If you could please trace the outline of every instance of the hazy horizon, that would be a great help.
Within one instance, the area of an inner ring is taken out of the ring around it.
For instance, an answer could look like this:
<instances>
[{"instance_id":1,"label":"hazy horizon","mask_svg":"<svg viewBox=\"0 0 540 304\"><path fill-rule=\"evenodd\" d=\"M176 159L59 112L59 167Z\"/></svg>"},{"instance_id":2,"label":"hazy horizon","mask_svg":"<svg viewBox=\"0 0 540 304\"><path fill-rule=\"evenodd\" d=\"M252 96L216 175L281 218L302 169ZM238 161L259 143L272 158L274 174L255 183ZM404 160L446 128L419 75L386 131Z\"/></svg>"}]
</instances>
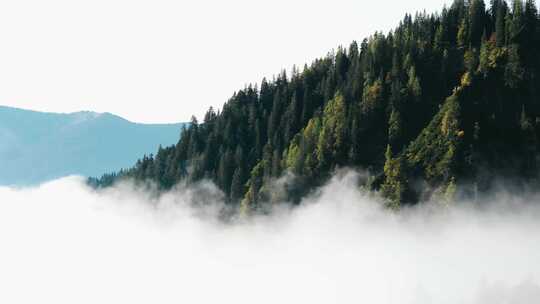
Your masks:
<instances>
[{"instance_id":1,"label":"hazy horizon","mask_svg":"<svg viewBox=\"0 0 540 304\"><path fill-rule=\"evenodd\" d=\"M145 125L165 125L178 124L189 123L188 119L185 121L169 122L161 123L143 122L133 121L115 113L109 112L98 112L90 110L68 111L69 112L55 111L48 111L36 110L28 108L12 106L3 104L0 104L0 108L9 109L20 111L33 112L46 114L61 115L65 115L67 116L81 114L109 115L111 115L127 121L131 123Z\"/></svg>"}]
</instances>

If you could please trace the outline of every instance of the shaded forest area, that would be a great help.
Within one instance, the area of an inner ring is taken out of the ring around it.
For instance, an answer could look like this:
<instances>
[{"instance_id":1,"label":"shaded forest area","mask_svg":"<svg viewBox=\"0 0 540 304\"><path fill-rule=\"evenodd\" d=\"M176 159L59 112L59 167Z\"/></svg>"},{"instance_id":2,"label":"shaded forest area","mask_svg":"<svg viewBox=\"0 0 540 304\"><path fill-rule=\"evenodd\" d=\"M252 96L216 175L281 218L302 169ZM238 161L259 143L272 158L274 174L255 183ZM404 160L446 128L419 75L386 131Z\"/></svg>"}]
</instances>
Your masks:
<instances>
[{"instance_id":1,"label":"shaded forest area","mask_svg":"<svg viewBox=\"0 0 540 304\"><path fill-rule=\"evenodd\" d=\"M418 13L414 16L406 15L397 28L387 34L377 33L359 43L354 42L347 48L341 47L301 69L294 67L289 75L284 71L270 80L264 78L260 84L250 85L235 93L220 111L209 110L200 124L195 117L176 145L159 149L156 154L143 157L132 168L88 181L96 187L106 187L124 178L154 182L165 191L181 181L191 183L206 179L213 181L225 194L228 202L246 212L261 210L268 204L280 201L299 202L301 198L326 182L337 168L349 167L370 172L364 185L383 194L391 208L435 198L451 201L458 193L469 196L490 189L496 176L511 177L523 183L537 182L538 174L538 156L540 128L539 70L540 66L540 21L535 0L505 2L494 0L488 5L481 0L458 0L437 14ZM279 192L274 189L276 179L288 175Z\"/></svg>"}]
</instances>

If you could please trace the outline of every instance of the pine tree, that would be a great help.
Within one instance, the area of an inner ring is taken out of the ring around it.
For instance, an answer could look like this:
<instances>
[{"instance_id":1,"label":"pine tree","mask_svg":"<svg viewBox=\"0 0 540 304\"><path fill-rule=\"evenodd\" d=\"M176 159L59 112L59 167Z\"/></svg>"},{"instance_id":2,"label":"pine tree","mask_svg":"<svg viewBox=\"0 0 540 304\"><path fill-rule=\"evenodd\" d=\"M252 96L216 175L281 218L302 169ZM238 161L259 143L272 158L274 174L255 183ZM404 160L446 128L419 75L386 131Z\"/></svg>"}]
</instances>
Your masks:
<instances>
[{"instance_id":1,"label":"pine tree","mask_svg":"<svg viewBox=\"0 0 540 304\"><path fill-rule=\"evenodd\" d=\"M496 7L495 32L496 32L497 46L500 47L505 45L506 43L506 24L508 8L506 2L504 1L500 1L498 5Z\"/></svg>"},{"instance_id":2,"label":"pine tree","mask_svg":"<svg viewBox=\"0 0 540 304\"><path fill-rule=\"evenodd\" d=\"M388 123L388 138L389 146L395 147L395 151L400 151L402 147L402 140L403 136L402 131L402 121L400 112L393 105Z\"/></svg>"},{"instance_id":3,"label":"pine tree","mask_svg":"<svg viewBox=\"0 0 540 304\"><path fill-rule=\"evenodd\" d=\"M525 30L524 37L524 41L528 47L536 40L538 40L537 36L539 24L538 17L538 11L537 6L535 0L526 0L525 6L524 19L524 24Z\"/></svg>"},{"instance_id":4,"label":"pine tree","mask_svg":"<svg viewBox=\"0 0 540 304\"><path fill-rule=\"evenodd\" d=\"M404 202L405 197L405 193L407 190L407 181L405 177L405 163L401 157L393 158L392 151L392 147L388 144L385 155L386 162L385 160L384 170L385 180L381 188L381 191L384 197L388 198L388 206L393 209L399 209Z\"/></svg>"},{"instance_id":5,"label":"pine tree","mask_svg":"<svg viewBox=\"0 0 540 304\"><path fill-rule=\"evenodd\" d=\"M469 35L472 46L476 47L480 45L482 35L485 30L485 14L486 10L484 0L471 0L469 8L470 22Z\"/></svg>"},{"instance_id":6,"label":"pine tree","mask_svg":"<svg viewBox=\"0 0 540 304\"><path fill-rule=\"evenodd\" d=\"M458 30L457 37L458 46L462 48L468 47L469 37L470 31L469 26L469 22L468 18L467 18L462 19L462 20Z\"/></svg>"},{"instance_id":7,"label":"pine tree","mask_svg":"<svg viewBox=\"0 0 540 304\"><path fill-rule=\"evenodd\" d=\"M504 77L505 79L505 83L508 87L513 88L517 88L521 83L524 77L524 70L521 64L521 61L518 49L518 46L514 45L508 48L508 53L507 64L506 64Z\"/></svg>"},{"instance_id":8,"label":"pine tree","mask_svg":"<svg viewBox=\"0 0 540 304\"><path fill-rule=\"evenodd\" d=\"M243 197L244 193L244 185L243 183L244 175L242 167L239 167L235 169L231 183L230 198L232 202L237 202Z\"/></svg>"},{"instance_id":9,"label":"pine tree","mask_svg":"<svg viewBox=\"0 0 540 304\"><path fill-rule=\"evenodd\" d=\"M233 157L231 152L228 148L225 153L221 153L221 157L219 162L218 173L218 185L224 190L226 194L230 193L232 178L234 167L233 169L234 162Z\"/></svg>"},{"instance_id":10,"label":"pine tree","mask_svg":"<svg viewBox=\"0 0 540 304\"><path fill-rule=\"evenodd\" d=\"M507 29L508 35L507 41L510 43L514 43L519 42L521 33L525 28L524 8L522 0L513 0L512 7L512 14L508 15L507 22Z\"/></svg>"}]
</instances>

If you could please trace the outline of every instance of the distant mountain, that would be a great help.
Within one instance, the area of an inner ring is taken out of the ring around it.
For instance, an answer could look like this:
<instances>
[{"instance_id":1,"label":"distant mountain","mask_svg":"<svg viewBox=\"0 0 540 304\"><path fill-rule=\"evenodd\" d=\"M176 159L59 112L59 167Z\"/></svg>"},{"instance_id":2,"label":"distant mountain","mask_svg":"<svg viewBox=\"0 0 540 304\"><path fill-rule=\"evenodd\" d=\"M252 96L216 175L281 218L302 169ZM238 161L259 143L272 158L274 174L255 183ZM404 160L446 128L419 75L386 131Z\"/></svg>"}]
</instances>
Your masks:
<instances>
[{"instance_id":1,"label":"distant mountain","mask_svg":"<svg viewBox=\"0 0 540 304\"><path fill-rule=\"evenodd\" d=\"M30 185L69 175L96 176L131 166L141 155L155 152L159 145L167 146L177 142L184 124L142 124L134 123L109 113L81 112L66 114L40 112L0 106L0 185Z\"/></svg>"}]
</instances>

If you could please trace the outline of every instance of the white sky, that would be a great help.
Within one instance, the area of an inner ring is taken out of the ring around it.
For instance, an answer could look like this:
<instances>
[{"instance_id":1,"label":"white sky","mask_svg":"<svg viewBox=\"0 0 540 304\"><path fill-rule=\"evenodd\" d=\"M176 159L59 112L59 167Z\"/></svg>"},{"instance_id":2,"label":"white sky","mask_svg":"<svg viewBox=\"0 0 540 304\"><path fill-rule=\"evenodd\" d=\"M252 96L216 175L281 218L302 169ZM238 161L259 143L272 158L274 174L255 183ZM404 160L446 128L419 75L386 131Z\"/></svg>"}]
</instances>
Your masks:
<instances>
[{"instance_id":1,"label":"white sky","mask_svg":"<svg viewBox=\"0 0 540 304\"><path fill-rule=\"evenodd\" d=\"M419 10L438 11L452 0L377 1L343 0L276 0L272 1L250 0L207 0L185 1L161 0L15 0L0 0L0 104L44 111L67 112L86 110L115 113L136 122L168 122L187 121L193 113L200 118L209 106L220 107L234 92L250 82L260 82L263 76L270 78L284 68L290 70L293 64L302 65L324 55L340 44L347 45L353 40L360 41L377 30L387 31L397 25L405 13Z\"/></svg>"}]
</instances>

